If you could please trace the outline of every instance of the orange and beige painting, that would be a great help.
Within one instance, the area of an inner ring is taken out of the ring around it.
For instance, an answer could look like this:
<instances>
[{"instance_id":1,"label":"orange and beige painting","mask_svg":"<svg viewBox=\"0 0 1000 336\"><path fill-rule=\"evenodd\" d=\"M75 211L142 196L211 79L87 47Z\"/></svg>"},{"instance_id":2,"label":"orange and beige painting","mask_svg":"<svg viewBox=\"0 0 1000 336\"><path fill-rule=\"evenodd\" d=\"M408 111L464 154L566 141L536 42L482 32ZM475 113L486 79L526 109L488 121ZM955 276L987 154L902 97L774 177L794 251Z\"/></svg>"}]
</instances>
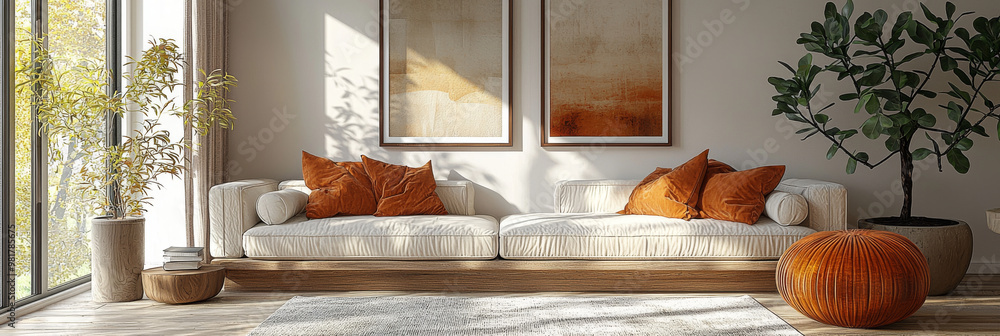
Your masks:
<instances>
[{"instance_id":1,"label":"orange and beige painting","mask_svg":"<svg viewBox=\"0 0 1000 336\"><path fill-rule=\"evenodd\" d=\"M549 43L550 109L549 134L554 137L632 137L663 136L663 0L551 0L550 5Z\"/></svg>"},{"instance_id":2,"label":"orange and beige painting","mask_svg":"<svg viewBox=\"0 0 1000 336\"><path fill-rule=\"evenodd\" d=\"M503 108L503 3L497 0L398 0L392 2L389 15L389 125L389 135L393 137L501 137L504 129L502 114Z\"/></svg>"}]
</instances>

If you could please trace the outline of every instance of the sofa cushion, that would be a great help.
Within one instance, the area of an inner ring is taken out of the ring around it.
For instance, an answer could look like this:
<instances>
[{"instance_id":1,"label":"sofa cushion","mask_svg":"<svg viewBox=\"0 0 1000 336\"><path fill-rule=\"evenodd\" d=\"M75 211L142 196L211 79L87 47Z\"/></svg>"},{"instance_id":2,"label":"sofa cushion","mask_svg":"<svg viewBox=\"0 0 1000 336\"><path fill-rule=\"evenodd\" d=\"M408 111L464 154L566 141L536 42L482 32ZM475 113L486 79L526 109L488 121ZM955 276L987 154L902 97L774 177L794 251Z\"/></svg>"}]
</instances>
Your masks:
<instances>
[{"instance_id":1,"label":"sofa cushion","mask_svg":"<svg viewBox=\"0 0 1000 336\"><path fill-rule=\"evenodd\" d=\"M324 218L342 215L370 215L376 213L376 198L373 192L371 183L362 166L354 162L338 163L328 159L315 156L303 151L302 156L302 168L305 182L307 187L313 190L309 195L306 213L309 218Z\"/></svg>"},{"instance_id":2,"label":"sofa cushion","mask_svg":"<svg viewBox=\"0 0 1000 336\"><path fill-rule=\"evenodd\" d=\"M651 215L683 219L688 220L698 215L697 207L700 193L705 175L708 159L708 150L650 182L644 184L640 183L631 194L629 200L621 214L640 215ZM657 175L662 169L658 169L650 175Z\"/></svg>"},{"instance_id":3,"label":"sofa cushion","mask_svg":"<svg viewBox=\"0 0 1000 336\"><path fill-rule=\"evenodd\" d=\"M816 231L801 226L782 226L767 218L763 218L754 225L710 219L695 219L690 221L654 216L604 214L524 214L505 217L500 223L500 256L506 259L576 259L621 260L676 259L711 260L776 260L792 243Z\"/></svg>"},{"instance_id":4,"label":"sofa cushion","mask_svg":"<svg viewBox=\"0 0 1000 336\"><path fill-rule=\"evenodd\" d=\"M309 197L307 193L292 189L287 189L265 193L259 197L256 204L257 213L263 222L270 225L281 224L293 217L303 212L307 204Z\"/></svg>"},{"instance_id":5,"label":"sofa cushion","mask_svg":"<svg viewBox=\"0 0 1000 336\"><path fill-rule=\"evenodd\" d=\"M807 200L803 196L779 191L775 191L767 196L765 206L764 215L770 218L780 225L798 225L805 221L809 214L809 206Z\"/></svg>"},{"instance_id":6,"label":"sofa cushion","mask_svg":"<svg viewBox=\"0 0 1000 336\"><path fill-rule=\"evenodd\" d=\"M388 217L360 216L327 218L310 220L302 215L289 220L286 224L277 226L257 225L246 232L243 237L244 249L247 257L263 259L308 260L347 260L370 259L403 260L486 260L496 258L498 250L498 223L494 218L487 216L410 216Z\"/></svg>"},{"instance_id":7,"label":"sofa cushion","mask_svg":"<svg viewBox=\"0 0 1000 336\"><path fill-rule=\"evenodd\" d=\"M432 165L430 161L418 168L390 164L362 156L362 161L366 171L372 179L377 205L377 210L373 215L381 217L415 215L444 215L448 214L441 200L435 192L436 185L433 174Z\"/></svg>"},{"instance_id":8,"label":"sofa cushion","mask_svg":"<svg viewBox=\"0 0 1000 336\"><path fill-rule=\"evenodd\" d=\"M700 217L737 222L752 225L758 221L765 208L766 195L773 191L781 181L785 171L785 166L767 166L744 171L708 174L705 178L705 185L702 191L700 204L701 210Z\"/></svg>"}]
</instances>

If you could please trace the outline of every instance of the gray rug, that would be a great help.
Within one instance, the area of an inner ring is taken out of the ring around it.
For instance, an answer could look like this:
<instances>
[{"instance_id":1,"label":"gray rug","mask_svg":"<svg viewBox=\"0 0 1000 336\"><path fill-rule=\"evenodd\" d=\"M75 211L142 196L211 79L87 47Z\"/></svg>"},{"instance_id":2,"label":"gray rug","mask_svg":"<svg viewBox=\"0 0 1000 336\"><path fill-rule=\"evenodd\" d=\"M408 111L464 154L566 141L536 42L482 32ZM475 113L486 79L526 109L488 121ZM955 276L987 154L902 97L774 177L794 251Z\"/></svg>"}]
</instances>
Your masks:
<instances>
[{"instance_id":1,"label":"gray rug","mask_svg":"<svg viewBox=\"0 0 1000 336\"><path fill-rule=\"evenodd\" d=\"M453 297L431 296L394 296L390 297L294 297L253 330L249 335L587 335L591 334L608 335L802 335L751 297L655 297L651 296L577 297Z\"/></svg>"}]
</instances>

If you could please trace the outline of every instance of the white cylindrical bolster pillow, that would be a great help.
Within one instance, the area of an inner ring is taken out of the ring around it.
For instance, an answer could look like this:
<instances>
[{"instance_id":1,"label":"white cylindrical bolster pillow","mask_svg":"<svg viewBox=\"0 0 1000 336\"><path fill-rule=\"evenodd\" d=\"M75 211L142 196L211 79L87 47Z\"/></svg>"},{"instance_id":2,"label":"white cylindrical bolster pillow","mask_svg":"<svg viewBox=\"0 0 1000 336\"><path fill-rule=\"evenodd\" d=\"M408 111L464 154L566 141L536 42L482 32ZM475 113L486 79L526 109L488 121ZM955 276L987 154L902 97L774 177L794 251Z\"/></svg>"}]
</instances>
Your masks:
<instances>
[{"instance_id":1,"label":"white cylindrical bolster pillow","mask_svg":"<svg viewBox=\"0 0 1000 336\"><path fill-rule=\"evenodd\" d=\"M293 189L288 189L265 193L257 199L256 208L258 215L264 223L271 225L284 223L289 219L301 213L305 208L308 202L309 195L301 191Z\"/></svg>"},{"instance_id":2,"label":"white cylindrical bolster pillow","mask_svg":"<svg viewBox=\"0 0 1000 336\"><path fill-rule=\"evenodd\" d=\"M808 203L804 196L778 191L774 191L766 197L765 209L764 214L780 225L789 226L801 224L807 218L809 211Z\"/></svg>"}]
</instances>

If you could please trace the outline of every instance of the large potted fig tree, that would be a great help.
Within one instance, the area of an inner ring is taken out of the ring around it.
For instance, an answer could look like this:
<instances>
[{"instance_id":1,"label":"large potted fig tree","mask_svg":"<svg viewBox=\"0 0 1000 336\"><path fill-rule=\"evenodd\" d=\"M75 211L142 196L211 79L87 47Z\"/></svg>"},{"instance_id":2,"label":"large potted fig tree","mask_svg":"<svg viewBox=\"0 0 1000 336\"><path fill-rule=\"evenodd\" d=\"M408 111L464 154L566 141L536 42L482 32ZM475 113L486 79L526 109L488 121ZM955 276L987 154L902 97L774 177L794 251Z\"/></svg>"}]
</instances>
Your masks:
<instances>
[{"instance_id":1,"label":"large potted fig tree","mask_svg":"<svg viewBox=\"0 0 1000 336\"><path fill-rule=\"evenodd\" d=\"M234 120L226 94L237 83L235 78L220 70L203 73L204 80L198 83L192 101L179 101L172 96L182 93L185 62L177 45L170 39L150 40L150 46L137 58L129 58L122 74L125 84L120 92L107 92L111 73L99 63L60 59L48 51L43 40L33 41L34 58L18 67L18 93L31 96L41 135L48 143L50 161L73 162L71 166L60 168L66 173L76 175L75 204L91 205L92 293L96 302L114 302L139 300L143 294L140 277L144 262L144 208L151 200L149 192L160 185L158 179L165 176L179 177L185 168L184 151L191 146L182 136L170 133L160 124L164 117L179 117L201 136L214 127L229 128ZM109 122L129 121L119 139L108 128ZM72 160L58 160L71 154Z\"/></svg>"},{"instance_id":2,"label":"large potted fig tree","mask_svg":"<svg viewBox=\"0 0 1000 336\"><path fill-rule=\"evenodd\" d=\"M804 126L799 132L805 138L822 138L832 143L825 157L832 159L840 153L847 157L847 174L853 174L859 166L874 168L895 161L899 165L903 199L902 209L898 217L859 219L860 228L891 231L904 235L916 244L928 259L931 278L931 295L945 294L953 290L964 276L970 263L972 251L972 234L968 225L963 221L920 217L913 214L913 174L915 161L933 159L941 172L945 162L960 174L970 171L970 159L964 154L974 146L974 137L988 138L999 117L993 98L1000 92L996 85L1000 71L1000 18L979 17L972 20L961 20L974 13L957 14L954 3L947 3L944 16L939 16L921 4L922 13L903 12L891 23L886 11L865 12L853 20L854 5L851 0L839 9L832 2L825 5L825 20L812 23L811 31L801 34L797 42L809 52L794 66L779 62L792 73L789 78L773 77L768 80L776 89L774 116L783 116ZM818 76L825 73L836 75L838 80L850 83L851 90L838 97L850 106L814 106L821 85L815 83ZM850 147L849 140L859 138L884 143L886 154L877 157ZM834 114L865 114L865 121L858 127L834 126ZM814 66L814 53L828 59ZM972 23L970 28L959 28L959 23Z\"/></svg>"}]
</instances>

